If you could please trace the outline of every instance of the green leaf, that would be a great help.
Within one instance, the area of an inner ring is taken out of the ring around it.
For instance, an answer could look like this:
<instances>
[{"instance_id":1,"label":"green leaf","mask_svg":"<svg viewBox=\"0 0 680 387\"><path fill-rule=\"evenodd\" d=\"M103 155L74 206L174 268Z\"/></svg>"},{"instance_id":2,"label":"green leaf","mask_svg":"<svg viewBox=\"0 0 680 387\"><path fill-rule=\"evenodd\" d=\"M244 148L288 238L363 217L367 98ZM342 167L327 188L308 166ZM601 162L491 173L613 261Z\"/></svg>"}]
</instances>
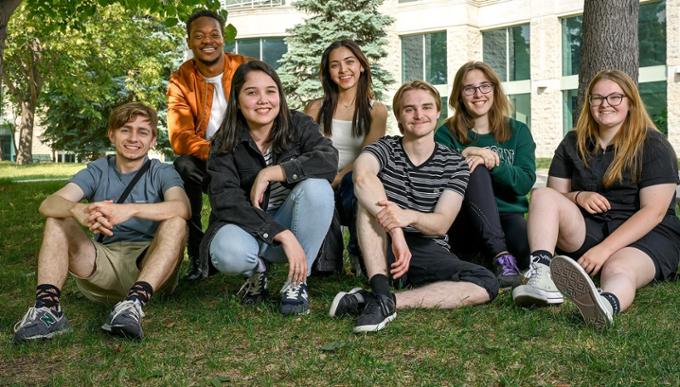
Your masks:
<instances>
[{"instance_id":1,"label":"green leaf","mask_svg":"<svg viewBox=\"0 0 680 387\"><path fill-rule=\"evenodd\" d=\"M233 26L230 22L225 28L224 34L224 38L225 42L229 42L230 43L234 41L235 41L237 34L237 30L235 26Z\"/></svg>"}]
</instances>

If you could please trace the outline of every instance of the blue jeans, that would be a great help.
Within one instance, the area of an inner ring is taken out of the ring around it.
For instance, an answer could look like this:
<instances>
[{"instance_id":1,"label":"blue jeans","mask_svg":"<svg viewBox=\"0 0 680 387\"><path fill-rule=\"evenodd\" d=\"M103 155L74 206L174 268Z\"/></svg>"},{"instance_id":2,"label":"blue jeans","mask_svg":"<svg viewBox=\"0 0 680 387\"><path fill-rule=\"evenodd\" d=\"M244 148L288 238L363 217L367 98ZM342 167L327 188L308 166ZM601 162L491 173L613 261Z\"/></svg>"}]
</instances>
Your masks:
<instances>
[{"instance_id":1,"label":"blue jeans","mask_svg":"<svg viewBox=\"0 0 680 387\"><path fill-rule=\"evenodd\" d=\"M334 209L334 195L331 185L325 179L308 179L299 183L293 188L281 207L269 212L276 222L290 229L296 237L304 250L308 266L308 275L330 225ZM256 267L258 256L269 262L286 262L287 258L281 246L268 245L260 241L237 225L233 224L226 224L218 230L210 244L209 250L212 263L219 272L250 275Z\"/></svg>"}]
</instances>

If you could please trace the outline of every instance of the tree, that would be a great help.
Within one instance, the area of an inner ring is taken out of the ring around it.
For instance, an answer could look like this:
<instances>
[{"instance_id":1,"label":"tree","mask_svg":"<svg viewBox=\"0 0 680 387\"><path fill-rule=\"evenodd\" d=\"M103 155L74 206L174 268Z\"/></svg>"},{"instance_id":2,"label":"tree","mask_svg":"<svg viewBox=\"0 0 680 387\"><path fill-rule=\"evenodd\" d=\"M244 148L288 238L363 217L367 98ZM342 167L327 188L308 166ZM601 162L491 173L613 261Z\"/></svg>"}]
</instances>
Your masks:
<instances>
[{"instance_id":1,"label":"tree","mask_svg":"<svg viewBox=\"0 0 680 387\"><path fill-rule=\"evenodd\" d=\"M281 60L282 64L278 71L288 98L288 103L295 108L300 109L308 102L322 95L322 88L319 79L319 63L324 49L334 41L341 39L352 39L359 44L371 63L374 87L378 98L388 85L393 82L390 74L378 65L379 61L387 55L385 48L386 43L385 30L394 20L390 17L382 15L377 10L384 0L329 0L325 1L309 0L299 0L294 3L296 8L311 16L303 22L291 29L287 38L288 50Z\"/></svg>"},{"instance_id":2,"label":"tree","mask_svg":"<svg viewBox=\"0 0 680 387\"><path fill-rule=\"evenodd\" d=\"M627 73L636 83L638 78L639 56L638 24L639 16L639 0L585 0L584 7L582 28L583 32L583 42L581 48L581 57L579 78L578 107L579 112L585 100L585 91L590 80L600 71L606 69L617 69Z\"/></svg>"},{"instance_id":3,"label":"tree","mask_svg":"<svg viewBox=\"0 0 680 387\"><path fill-rule=\"evenodd\" d=\"M76 44L76 36L87 41L97 41L99 37L91 33L84 38L81 34L100 10L113 6L118 6L131 18L156 20L168 27L176 26L180 20L184 20L196 7L206 7L219 8L219 0L149 0L145 1L121 0L85 0L76 2L68 0L28 0L13 15L10 3L20 3L15 0L8 0L0 4L0 48L7 41L1 33L5 30L2 21L11 18L7 30L12 37L9 41L10 46L5 54L8 60L0 60L0 67L5 85L20 117L18 128L20 137L17 153L17 164L31 163L31 147L34 121L40 97L44 87L52 91L60 89L51 83L58 84L60 80L66 80L74 72L59 72L54 70L62 64L66 64L66 68L72 69L80 64L91 65L87 58L69 63L69 56L74 53L59 52L59 46L69 42ZM131 47L148 36L129 35L126 43ZM95 45L88 54L105 52L107 47ZM107 55L117 55L123 57L132 51L114 52L109 50ZM235 31L232 25L227 30L227 38L233 38ZM77 85L89 77L69 80ZM96 71L106 70L105 66L95 67L92 74L96 75ZM157 53L156 47L147 47L151 53ZM177 28L177 36L183 36L181 29ZM160 85L163 80L157 77L156 82ZM85 99L84 103L97 101ZM92 87L100 84L94 83L87 86Z\"/></svg>"}]
</instances>

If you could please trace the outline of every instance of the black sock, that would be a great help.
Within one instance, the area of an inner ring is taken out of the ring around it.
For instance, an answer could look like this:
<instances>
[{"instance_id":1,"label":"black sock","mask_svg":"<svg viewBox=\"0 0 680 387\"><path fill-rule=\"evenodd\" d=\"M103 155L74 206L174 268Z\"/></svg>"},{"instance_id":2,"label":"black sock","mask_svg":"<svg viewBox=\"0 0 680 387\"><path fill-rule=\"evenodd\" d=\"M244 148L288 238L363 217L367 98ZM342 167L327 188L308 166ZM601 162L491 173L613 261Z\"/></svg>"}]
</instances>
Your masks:
<instances>
[{"instance_id":1,"label":"black sock","mask_svg":"<svg viewBox=\"0 0 680 387\"><path fill-rule=\"evenodd\" d=\"M553 254L548 251L544 250L537 250L531 253L531 258L536 257L538 258L538 262L548 266L550 265L550 262L553 257ZM533 261L533 259L530 260Z\"/></svg>"},{"instance_id":2,"label":"black sock","mask_svg":"<svg viewBox=\"0 0 680 387\"><path fill-rule=\"evenodd\" d=\"M143 281L136 281L130 289L126 298L126 300L132 301L137 300L144 306L150 299L153 294L153 290L152 286L148 283Z\"/></svg>"},{"instance_id":3,"label":"black sock","mask_svg":"<svg viewBox=\"0 0 680 387\"><path fill-rule=\"evenodd\" d=\"M381 274L377 274L371 277L370 281L371 288L374 294L389 296L391 294L390 290L389 281L386 275Z\"/></svg>"},{"instance_id":4,"label":"black sock","mask_svg":"<svg viewBox=\"0 0 680 387\"><path fill-rule=\"evenodd\" d=\"M62 313L60 306L60 297L61 293L60 289L53 285L49 284L39 284L36 288L36 296L35 307L39 308L42 307L46 307L50 309L55 315L60 316Z\"/></svg>"},{"instance_id":5,"label":"black sock","mask_svg":"<svg viewBox=\"0 0 680 387\"><path fill-rule=\"evenodd\" d=\"M617 296L612 293L608 292L602 292L601 294L612 306L614 316L620 312L620 302Z\"/></svg>"}]
</instances>

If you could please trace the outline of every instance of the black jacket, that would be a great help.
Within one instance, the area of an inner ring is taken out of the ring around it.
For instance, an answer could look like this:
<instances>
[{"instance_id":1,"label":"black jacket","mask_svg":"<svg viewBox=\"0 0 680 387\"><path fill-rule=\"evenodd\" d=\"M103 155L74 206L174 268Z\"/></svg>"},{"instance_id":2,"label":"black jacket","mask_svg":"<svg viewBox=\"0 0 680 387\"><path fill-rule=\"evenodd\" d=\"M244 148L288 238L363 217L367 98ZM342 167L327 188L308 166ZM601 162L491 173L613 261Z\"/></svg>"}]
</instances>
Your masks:
<instances>
[{"instance_id":1,"label":"black jacket","mask_svg":"<svg viewBox=\"0 0 680 387\"><path fill-rule=\"evenodd\" d=\"M209 226L201 244L200 255L200 267L205 277L208 273L209 247L212 239L219 228L226 224L236 224L259 240L269 244L274 244L273 237L286 229L263 210L253 207L250 202L250 194L251 188L258 173L267 166L263 157L250 135L247 127L240 127L239 132L240 140L231 152L219 152L220 142L214 142L207 163L207 171L210 177L210 183L208 192L212 209ZM273 164L280 165L284 169L287 181L281 183L291 189L299 182L309 178L322 178L331 182L337 173L338 161L338 152L333 146L331 140L322 136L319 127L311 118L297 111L291 111L290 124L294 134L294 141L286 151L273 154ZM270 190L266 191L262 208L267 208Z\"/></svg>"}]
</instances>

